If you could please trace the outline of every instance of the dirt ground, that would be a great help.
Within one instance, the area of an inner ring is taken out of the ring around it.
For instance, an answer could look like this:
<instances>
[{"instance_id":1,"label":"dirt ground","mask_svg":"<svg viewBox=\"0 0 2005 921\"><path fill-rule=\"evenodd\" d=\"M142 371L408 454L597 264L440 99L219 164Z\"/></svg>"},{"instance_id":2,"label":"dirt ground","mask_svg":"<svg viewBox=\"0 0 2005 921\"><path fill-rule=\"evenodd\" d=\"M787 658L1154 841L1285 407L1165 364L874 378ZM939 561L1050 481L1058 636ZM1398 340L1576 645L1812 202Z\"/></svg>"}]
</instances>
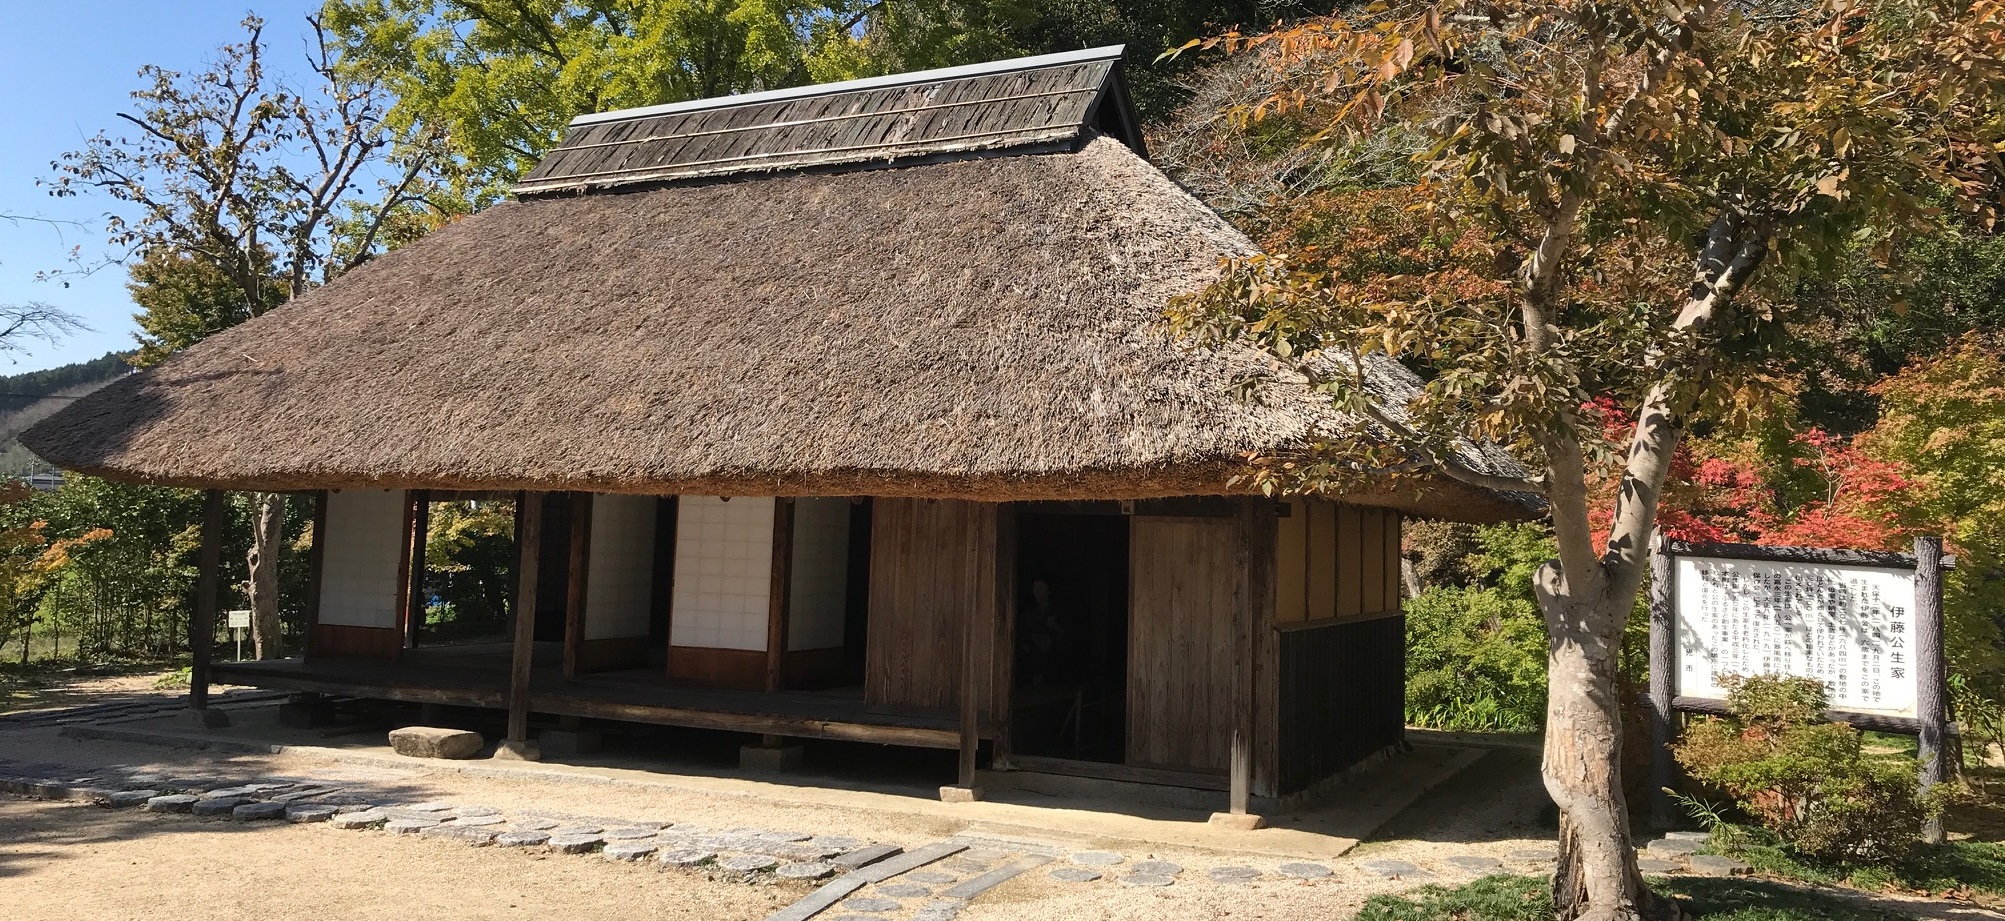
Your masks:
<instances>
[{"instance_id":1,"label":"dirt ground","mask_svg":"<svg viewBox=\"0 0 2005 921\"><path fill-rule=\"evenodd\" d=\"M8 920L87 918L266 919L418 917L442 921L520 917L704 919L710 921L757 921L809 891L805 884L752 885L590 857L544 855L317 826L247 825L0 796L0 903ZM65 737L54 727L0 728L0 759L82 766L119 764L153 772L338 778L376 796L405 801L426 799L586 816L646 818L719 828L745 825L849 835L914 847L963 831L966 823L934 815L541 778L500 777L430 769L423 761L387 767L293 755L232 754ZM1041 872L1028 873L973 902L961 917L970 921L1043 921L1081 919L1329 918L1352 912L1371 894L1408 888L1417 882L1379 878L1346 860L1328 861L1337 871L1331 878L1303 882L1273 875L1280 858L1184 847L1144 848L1129 842L1114 847L1131 860L1166 859L1188 868L1175 886L1158 890L1134 889L1107 880L1085 885L1058 882ZM1509 803L1498 786L1522 782L1524 753L1508 753L1496 766L1481 762L1467 773L1483 789L1458 795L1450 822L1407 821L1397 840L1367 845L1364 853L1408 859L1427 853L1484 853L1541 845L1532 811ZM1206 867L1259 866L1269 875L1248 885L1226 886L1203 877ZM1106 842L1075 840L1061 847L1107 846Z\"/></svg>"},{"instance_id":2,"label":"dirt ground","mask_svg":"<svg viewBox=\"0 0 2005 921\"><path fill-rule=\"evenodd\" d=\"M454 843L338 831L326 825L243 825L9 798L0 804L0 904L12 921L203 919L222 921L277 919L500 919L563 918L581 921L648 919L750 919L763 917L798 896L776 886L755 887L604 861L468 848Z\"/></svg>"},{"instance_id":3,"label":"dirt ground","mask_svg":"<svg viewBox=\"0 0 2005 921\"><path fill-rule=\"evenodd\" d=\"M243 824L0 796L0 917L10 921L69 919L435 919L445 921L536 917L758 921L809 891L809 884L768 881L756 884L587 856L564 856L313 825ZM1065 819L1053 822L1048 840L1065 849L1115 849L1130 860L1165 859L1187 868L1175 885L1161 889L1129 888L1110 879L1088 884L1060 882L1037 870L974 900L960 917L969 921L1096 921L1100 919L1323 919L1349 916L1372 894L1475 878L1442 861L1448 856L1489 856L1519 871L1531 869L1509 855L1551 847L1535 749L1495 749L1400 813L1340 859L1313 858L1335 869L1330 878L1305 881L1276 876L1277 855L1197 847L1155 846L1064 835ZM853 836L912 848L968 830L968 822L911 799L907 808L853 795L773 796L685 777L680 785L604 783L583 776L452 770L433 762L357 757L350 753L239 754L63 736L56 727L0 727L0 762L125 766L137 770L236 777L309 777L341 783L380 801L440 800L524 812L676 822L717 828L747 826ZM1387 859L1413 862L1434 871L1428 879L1383 879L1362 863ZM1207 879L1205 868L1250 865L1268 873L1249 885L1224 885ZM149 694L135 678L108 692L122 697Z\"/></svg>"}]
</instances>

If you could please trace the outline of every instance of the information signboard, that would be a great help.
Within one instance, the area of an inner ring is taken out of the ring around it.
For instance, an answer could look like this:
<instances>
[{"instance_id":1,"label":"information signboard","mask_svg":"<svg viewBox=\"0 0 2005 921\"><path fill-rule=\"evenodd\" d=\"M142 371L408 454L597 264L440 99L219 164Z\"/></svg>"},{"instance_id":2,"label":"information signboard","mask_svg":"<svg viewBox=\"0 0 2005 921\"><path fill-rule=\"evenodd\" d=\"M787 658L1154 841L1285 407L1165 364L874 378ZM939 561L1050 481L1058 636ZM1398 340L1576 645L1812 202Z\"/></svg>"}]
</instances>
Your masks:
<instances>
[{"instance_id":1,"label":"information signboard","mask_svg":"<svg viewBox=\"0 0 2005 921\"><path fill-rule=\"evenodd\" d=\"M1948 723L1942 636L1942 572L1954 567L1954 559L1943 555L1941 538L1919 537L1913 554L1817 548L1685 543L1654 538L1651 546L1649 707L1653 750L1651 776L1653 822L1666 827L1677 818L1671 791L1678 773L1672 748L1679 734L1679 711L1724 715L1731 676L1782 675L1813 678L1825 686L1830 718L1864 729L1916 735L1921 787L1925 790L1947 777L1944 737L1956 730ZM1944 831L1937 820L1924 828L1924 841L1941 842Z\"/></svg>"},{"instance_id":2,"label":"information signboard","mask_svg":"<svg viewBox=\"0 0 2005 921\"><path fill-rule=\"evenodd\" d=\"M1815 678L1823 683L1832 709L1914 717L1917 703L1917 659L1914 646L1915 576L1913 567L1850 565L1790 561L1723 558L1681 554L1675 558L1678 697L1724 700L1729 676L1782 675Z\"/></svg>"}]
</instances>

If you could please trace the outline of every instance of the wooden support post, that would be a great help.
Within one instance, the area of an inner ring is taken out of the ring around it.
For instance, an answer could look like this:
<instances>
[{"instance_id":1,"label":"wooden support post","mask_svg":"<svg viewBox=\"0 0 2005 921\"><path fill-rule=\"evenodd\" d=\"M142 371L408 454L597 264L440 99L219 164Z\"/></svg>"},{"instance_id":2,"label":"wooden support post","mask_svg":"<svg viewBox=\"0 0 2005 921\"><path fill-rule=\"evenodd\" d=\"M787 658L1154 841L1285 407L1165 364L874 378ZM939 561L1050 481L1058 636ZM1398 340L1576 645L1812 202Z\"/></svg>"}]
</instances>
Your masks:
<instances>
[{"instance_id":1,"label":"wooden support post","mask_svg":"<svg viewBox=\"0 0 2005 921\"><path fill-rule=\"evenodd\" d=\"M570 523L563 672L567 679L579 675L581 651L586 638L585 621L589 587L588 577L593 508L592 493L574 492L568 494Z\"/></svg>"},{"instance_id":2,"label":"wooden support post","mask_svg":"<svg viewBox=\"0 0 2005 921\"><path fill-rule=\"evenodd\" d=\"M958 701L958 760L956 784L940 788L941 797L944 802L968 802L980 799L980 789L975 785L980 732L979 691L982 668L978 655L980 633L986 625L972 612L947 609L943 615L959 618L961 637ZM980 554L993 552L999 537L1000 505L990 506L987 523L989 540L970 541L969 553L973 556L967 571L980 572L984 567Z\"/></svg>"},{"instance_id":3,"label":"wooden support post","mask_svg":"<svg viewBox=\"0 0 2005 921\"><path fill-rule=\"evenodd\" d=\"M538 596L541 535L545 492L524 491L519 494L516 539L518 544L517 587L513 626L512 657L506 738L496 750L496 757L520 760L539 760L541 751L528 738L529 702Z\"/></svg>"},{"instance_id":4,"label":"wooden support post","mask_svg":"<svg viewBox=\"0 0 2005 921\"><path fill-rule=\"evenodd\" d=\"M1241 497L1234 531L1235 557L1239 570L1240 583L1230 615L1234 626L1231 681L1233 705L1229 760L1228 812L1212 816L1213 824L1244 829L1259 829L1265 822L1251 810L1256 728L1258 724L1258 666L1261 632L1272 628L1274 554L1277 542L1277 514L1273 502L1263 497Z\"/></svg>"},{"instance_id":5,"label":"wooden support post","mask_svg":"<svg viewBox=\"0 0 2005 921\"><path fill-rule=\"evenodd\" d=\"M317 642L326 544L327 516L329 491L321 490L313 493L314 507L311 529L312 539L308 560L307 596L305 600L305 646L303 654L304 658L312 658L319 653Z\"/></svg>"},{"instance_id":6,"label":"wooden support post","mask_svg":"<svg viewBox=\"0 0 2005 921\"><path fill-rule=\"evenodd\" d=\"M957 785L971 792L975 787L975 779L979 741L979 681L980 665L977 658L978 638L978 625L970 612L957 612L952 615L962 617L962 638L959 699L959 751Z\"/></svg>"},{"instance_id":7,"label":"wooden support post","mask_svg":"<svg viewBox=\"0 0 2005 921\"><path fill-rule=\"evenodd\" d=\"M204 495L204 510L198 554L198 575L195 605L189 620L189 642L191 655L190 686L186 721L201 728L215 728L230 725L226 714L209 708L210 669L218 602L221 547L226 520L226 494L219 490L205 490Z\"/></svg>"},{"instance_id":8,"label":"wooden support post","mask_svg":"<svg viewBox=\"0 0 2005 921\"><path fill-rule=\"evenodd\" d=\"M765 685L766 691L778 691L784 687L784 664L788 635L789 604L794 503L791 498L777 497L774 501L774 515L769 597L769 609Z\"/></svg>"},{"instance_id":9,"label":"wooden support post","mask_svg":"<svg viewBox=\"0 0 2005 921\"><path fill-rule=\"evenodd\" d=\"M1920 728L1918 740L1919 784L1923 793L1949 778L1948 751L1944 745L1946 732L1946 673L1944 653L1942 538L1938 537L1917 537L1914 542L1916 611L1912 651L1915 655L1917 689L1916 710ZM1945 839L1945 828L1939 815L1924 825L1922 837L1926 844L1941 844Z\"/></svg>"},{"instance_id":10,"label":"wooden support post","mask_svg":"<svg viewBox=\"0 0 2005 921\"><path fill-rule=\"evenodd\" d=\"M997 508L997 530L993 576L995 628L992 635L990 663L991 687L990 715L993 727L991 750L992 770L1009 770L1011 753L1010 728L1013 714L1014 650L1016 596L1017 528L1017 505L1003 502Z\"/></svg>"},{"instance_id":11,"label":"wooden support post","mask_svg":"<svg viewBox=\"0 0 2005 921\"><path fill-rule=\"evenodd\" d=\"M1671 749L1677 738L1677 715L1674 709L1677 663L1673 559L1660 531L1653 533L1650 548L1649 624L1649 713L1651 734L1650 813L1652 824L1659 829L1671 828L1678 822L1675 801L1669 791L1677 785L1677 766Z\"/></svg>"},{"instance_id":12,"label":"wooden support post","mask_svg":"<svg viewBox=\"0 0 2005 921\"><path fill-rule=\"evenodd\" d=\"M403 631L403 648L410 649L417 646L425 612L424 577L429 528L430 498L426 490L412 490L407 496L404 523L404 544L405 556L400 565L399 579L406 590L399 603L398 619Z\"/></svg>"}]
</instances>

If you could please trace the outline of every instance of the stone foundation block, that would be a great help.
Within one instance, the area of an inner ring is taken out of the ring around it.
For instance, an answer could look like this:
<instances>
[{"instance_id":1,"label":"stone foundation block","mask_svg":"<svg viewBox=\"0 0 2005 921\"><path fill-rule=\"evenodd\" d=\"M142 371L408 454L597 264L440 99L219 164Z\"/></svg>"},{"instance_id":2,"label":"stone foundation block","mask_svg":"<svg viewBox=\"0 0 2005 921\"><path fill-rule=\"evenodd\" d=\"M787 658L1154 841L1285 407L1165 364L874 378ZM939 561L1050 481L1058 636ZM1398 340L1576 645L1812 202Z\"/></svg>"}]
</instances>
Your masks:
<instances>
[{"instance_id":1,"label":"stone foundation block","mask_svg":"<svg viewBox=\"0 0 2005 921\"><path fill-rule=\"evenodd\" d=\"M1251 831L1265 827L1264 817L1255 814L1222 812L1211 814L1207 823L1214 827L1232 830Z\"/></svg>"},{"instance_id":2,"label":"stone foundation block","mask_svg":"<svg viewBox=\"0 0 2005 921\"><path fill-rule=\"evenodd\" d=\"M541 747L534 741L503 740L498 744L493 756L495 760L529 761L541 761Z\"/></svg>"},{"instance_id":3,"label":"stone foundation block","mask_svg":"<svg viewBox=\"0 0 2005 921\"><path fill-rule=\"evenodd\" d=\"M982 799L982 789L978 787L967 787L956 785L946 785L939 788L939 798L944 803L968 803L977 802Z\"/></svg>"},{"instance_id":4,"label":"stone foundation block","mask_svg":"<svg viewBox=\"0 0 2005 921\"><path fill-rule=\"evenodd\" d=\"M743 746L740 750L740 766L742 770L757 773L778 773L799 768L803 761L804 749L798 745L760 746Z\"/></svg>"},{"instance_id":5,"label":"stone foundation block","mask_svg":"<svg viewBox=\"0 0 2005 921\"><path fill-rule=\"evenodd\" d=\"M207 729L227 728L231 724L228 715L222 711L211 708L196 709L190 708L179 711L175 720L186 728Z\"/></svg>"},{"instance_id":6,"label":"stone foundation block","mask_svg":"<svg viewBox=\"0 0 2005 921\"><path fill-rule=\"evenodd\" d=\"M594 730L550 729L538 733L537 743L541 753L549 755L577 755L594 753L601 750L603 741L601 734Z\"/></svg>"},{"instance_id":7,"label":"stone foundation block","mask_svg":"<svg viewBox=\"0 0 2005 921\"><path fill-rule=\"evenodd\" d=\"M464 759L473 757L485 746L485 739L477 732L420 726L395 729L389 733L389 742L396 753L411 757L449 759Z\"/></svg>"}]
</instances>

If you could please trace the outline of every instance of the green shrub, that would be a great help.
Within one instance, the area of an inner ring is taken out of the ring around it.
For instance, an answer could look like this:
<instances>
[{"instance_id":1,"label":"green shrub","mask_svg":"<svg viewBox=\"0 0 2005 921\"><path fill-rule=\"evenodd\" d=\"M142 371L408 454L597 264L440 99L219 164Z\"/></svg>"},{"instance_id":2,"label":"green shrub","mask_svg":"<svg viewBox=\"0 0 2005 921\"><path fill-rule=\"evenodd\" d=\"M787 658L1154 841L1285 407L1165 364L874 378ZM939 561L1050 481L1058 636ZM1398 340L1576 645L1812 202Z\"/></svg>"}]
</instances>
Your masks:
<instances>
[{"instance_id":1,"label":"green shrub","mask_svg":"<svg viewBox=\"0 0 2005 921\"><path fill-rule=\"evenodd\" d=\"M1472 583L1431 586L1405 602L1408 638L1406 706L1410 724L1454 731L1533 731L1542 726L1546 701L1547 634L1531 588L1534 573L1554 552L1550 539L1539 525L1500 525L1477 529L1472 536L1477 550L1460 563ZM1468 534L1454 533L1457 544Z\"/></svg>"},{"instance_id":2,"label":"green shrub","mask_svg":"<svg viewBox=\"0 0 2005 921\"><path fill-rule=\"evenodd\" d=\"M1795 853L1809 860L1885 864L1901 861L1918 842L1921 825L1940 805L1918 793L1917 766L1912 756L1866 756L1861 733L1846 724L1825 722L1826 696L1822 683L1811 679L1759 675L1728 682L1730 718L1702 721L1690 727L1675 752L1679 761L1696 781L1721 791Z\"/></svg>"}]
</instances>

